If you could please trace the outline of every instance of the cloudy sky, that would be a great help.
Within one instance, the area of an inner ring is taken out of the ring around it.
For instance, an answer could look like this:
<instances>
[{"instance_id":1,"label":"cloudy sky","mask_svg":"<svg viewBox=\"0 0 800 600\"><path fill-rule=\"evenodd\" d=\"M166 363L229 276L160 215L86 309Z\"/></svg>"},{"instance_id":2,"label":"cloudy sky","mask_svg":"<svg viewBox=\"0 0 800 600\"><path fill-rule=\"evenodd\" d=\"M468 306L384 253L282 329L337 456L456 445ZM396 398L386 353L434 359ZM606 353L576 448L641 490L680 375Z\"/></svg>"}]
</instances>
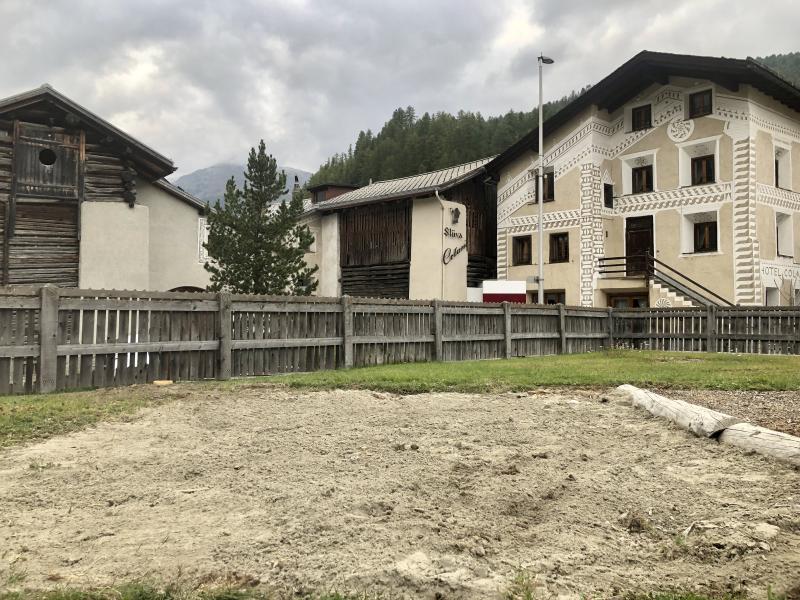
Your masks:
<instances>
[{"instance_id":1,"label":"cloudy sky","mask_svg":"<svg viewBox=\"0 0 800 600\"><path fill-rule=\"evenodd\" d=\"M546 97L557 97L596 81L642 49L735 57L756 56L800 50L798 0L702 0L603 0L255 0L0 0L0 20L4 25L0 46L0 92L3 97L47 83L172 158L183 173L222 161L242 162L249 147L263 137L280 164L313 170L331 153L346 149L360 129L380 129L395 107L413 105L418 112L472 110L491 116L511 109L527 110L537 103L536 57L541 50L557 60L546 74Z\"/></svg>"}]
</instances>

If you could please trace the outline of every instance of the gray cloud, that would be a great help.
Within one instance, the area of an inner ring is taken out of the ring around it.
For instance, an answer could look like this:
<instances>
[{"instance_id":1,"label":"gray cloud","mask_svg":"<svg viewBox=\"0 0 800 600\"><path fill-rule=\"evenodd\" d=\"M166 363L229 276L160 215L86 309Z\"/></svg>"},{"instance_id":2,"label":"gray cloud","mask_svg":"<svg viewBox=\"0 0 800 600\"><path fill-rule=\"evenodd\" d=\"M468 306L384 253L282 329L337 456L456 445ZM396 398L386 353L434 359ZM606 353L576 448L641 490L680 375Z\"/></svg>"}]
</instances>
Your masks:
<instances>
[{"instance_id":1,"label":"gray cloud","mask_svg":"<svg viewBox=\"0 0 800 600\"><path fill-rule=\"evenodd\" d=\"M598 80L641 49L741 57L799 50L794 31L800 12L795 0L776 0L757 15L751 3L711 0L701 3L650 0L594 2L571 0L479 0L407 1L241 0L234 2L182 0L141 0L127 2L2 0L0 22L9 25L0 43L0 95L7 96L46 82L174 159L183 172L221 161L243 159L248 148L263 137L281 163L312 170L330 154L344 150L360 129L378 129L397 106L415 105L417 112L466 109L491 114L531 108L537 101L536 57L541 50L558 60L547 72L546 97L555 98Z\"/></svg>"}]
</instances>

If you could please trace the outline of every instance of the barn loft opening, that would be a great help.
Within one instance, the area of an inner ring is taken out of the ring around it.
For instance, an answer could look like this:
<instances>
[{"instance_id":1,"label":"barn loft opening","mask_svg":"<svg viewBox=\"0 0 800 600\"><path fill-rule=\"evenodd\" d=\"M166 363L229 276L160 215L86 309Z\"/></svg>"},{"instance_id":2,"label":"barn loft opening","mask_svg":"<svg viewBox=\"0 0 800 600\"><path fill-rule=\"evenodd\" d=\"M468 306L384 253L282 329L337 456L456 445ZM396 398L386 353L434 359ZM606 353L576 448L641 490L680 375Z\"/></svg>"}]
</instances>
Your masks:
<instances>
[{"instance_id":1,"label":"barn loft opening","mask_svg":"<svg viewBox=\"0 0 800 600\"><path fill-rule=\"evenodd\" d=\"M42 165L46 166L50 166L54 165L57 159L56 153L52 149L46 148L39 151L39 160Z\"/></svg>"}]
</instances>

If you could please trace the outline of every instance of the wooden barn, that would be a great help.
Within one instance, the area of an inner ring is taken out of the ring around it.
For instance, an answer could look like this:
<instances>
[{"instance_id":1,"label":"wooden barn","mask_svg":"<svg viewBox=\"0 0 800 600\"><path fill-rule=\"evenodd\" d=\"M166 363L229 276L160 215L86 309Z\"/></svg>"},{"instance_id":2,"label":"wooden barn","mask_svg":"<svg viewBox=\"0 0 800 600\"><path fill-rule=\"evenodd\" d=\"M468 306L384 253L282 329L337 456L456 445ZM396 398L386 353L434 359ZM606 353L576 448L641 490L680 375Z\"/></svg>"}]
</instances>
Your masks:
<instances>
[{"instance_id":1,"label":"wooden barn","mask_svg":"<svg viewBox=\"0 0 800 600\"><path fill-rule=\"evenodd\" d=\"M47 85L0 101L0 285L49 283L67 287L79 287L167 290L177 288L203 288L208 280L200 259L200 242L203 230L203 203L163 179L176 170L173 162L97 116Z\"/></svg>"},{"instance_id":2,"label":"wooden barn","mask_svg":"<svg viewBox=\"0 0 800 600\"><path fill-rule=\"evenodd\" d=\"M467 288L478 288L485 279L494 279L496 267L496 191L493 182L485 174L486 159L420 175L378 182L353 190L334 185L315 186L307 217L309 225L315 233L316 242L306 261L320 266L318 295L333 296L343 294L368 297L466 299Z\"/></svg>"}]
</instances>

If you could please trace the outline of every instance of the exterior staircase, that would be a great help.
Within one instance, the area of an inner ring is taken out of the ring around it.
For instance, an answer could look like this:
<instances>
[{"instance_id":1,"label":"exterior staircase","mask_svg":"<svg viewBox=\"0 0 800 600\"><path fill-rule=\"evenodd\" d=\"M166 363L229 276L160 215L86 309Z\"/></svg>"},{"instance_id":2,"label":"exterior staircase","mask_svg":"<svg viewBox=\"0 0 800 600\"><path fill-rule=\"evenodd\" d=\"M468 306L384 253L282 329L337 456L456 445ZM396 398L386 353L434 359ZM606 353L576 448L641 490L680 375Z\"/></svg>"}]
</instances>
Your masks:
<instances>
[{"instance_id":1,"label":"exterior staircase","mask_svg":"<svg viewBox=\"0 0 800 600\"><path fill-rule=\"evenodd\" d=\"M649 254L628 256L603 258L599 259L599 274L604 275L645 278L650 289L654 291L659 298L654 302L657 306L661 301L661 307L675 306L676 307L734 306L731 302L684 274Z\"/></svg>"}]
</instances>

